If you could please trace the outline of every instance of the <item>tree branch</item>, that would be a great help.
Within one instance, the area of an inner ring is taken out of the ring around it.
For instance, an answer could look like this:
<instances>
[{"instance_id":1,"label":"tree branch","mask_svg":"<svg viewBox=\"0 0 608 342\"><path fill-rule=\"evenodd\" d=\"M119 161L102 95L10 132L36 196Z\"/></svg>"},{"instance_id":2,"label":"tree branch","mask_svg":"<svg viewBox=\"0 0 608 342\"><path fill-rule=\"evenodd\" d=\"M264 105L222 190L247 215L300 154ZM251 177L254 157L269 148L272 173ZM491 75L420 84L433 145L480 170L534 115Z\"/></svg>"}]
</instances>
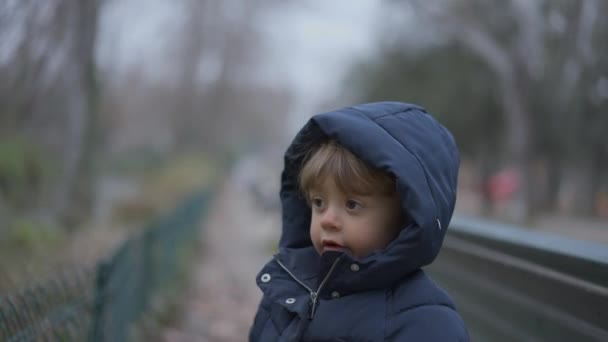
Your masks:
<instances>
[{"instance_id":1,"label":"tree branch","mask_svg":"<svg viewBox=\"0 0 608 342\"><path fill-rule=\"evenodd\" d=\"M541 9L544 0L512 0L511 4L515 14L515 18L518 23L518 29L519 33L517 43L518 52L520 55L520 59L526 67L528 73L535 79L540 79L543 74L545 65L544 60L544 53L545 43L543 38L544 28L544 21Z\"/></svg>"}]
</instances>

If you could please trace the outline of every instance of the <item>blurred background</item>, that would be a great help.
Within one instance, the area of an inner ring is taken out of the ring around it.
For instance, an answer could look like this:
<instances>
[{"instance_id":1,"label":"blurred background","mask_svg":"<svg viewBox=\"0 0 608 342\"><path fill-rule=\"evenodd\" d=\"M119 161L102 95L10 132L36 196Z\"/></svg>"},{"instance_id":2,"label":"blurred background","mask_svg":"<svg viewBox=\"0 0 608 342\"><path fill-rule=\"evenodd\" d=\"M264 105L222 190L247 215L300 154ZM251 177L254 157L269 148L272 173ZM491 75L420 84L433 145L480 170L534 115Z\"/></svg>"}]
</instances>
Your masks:
<instances>
[{"instance_id":1,"label":"blurred background","mask_svg":"<svg viewBox=\"0 0 608 342\"><path fill-rule=\"evenodd\" d=\"M253 276L272 252L280 233L278 189L283 153L291 138L311 115L362 102L392 100L421 104L453 132L463 156L456 214L485 217L577 239L608 243L608 23L608 3L599 0L507 1L458 0L380 1L164 0L0 0L0 294L62 269L94 265L151 219L171 210L184 196L196 189L213 187L216 200L203 226L208 241L243 240L233 267L228 267L221 253L203 244L188 283L188 300L179 299L174 314L158 335L172 340L243 340L259 297ZM229 306L235 292L248 294L250 308L237 320L207 308ZM231 273L210 283L204 277L213 269ZM238 279L238 290L226 285Z\"/></svg>"}]
</instances>

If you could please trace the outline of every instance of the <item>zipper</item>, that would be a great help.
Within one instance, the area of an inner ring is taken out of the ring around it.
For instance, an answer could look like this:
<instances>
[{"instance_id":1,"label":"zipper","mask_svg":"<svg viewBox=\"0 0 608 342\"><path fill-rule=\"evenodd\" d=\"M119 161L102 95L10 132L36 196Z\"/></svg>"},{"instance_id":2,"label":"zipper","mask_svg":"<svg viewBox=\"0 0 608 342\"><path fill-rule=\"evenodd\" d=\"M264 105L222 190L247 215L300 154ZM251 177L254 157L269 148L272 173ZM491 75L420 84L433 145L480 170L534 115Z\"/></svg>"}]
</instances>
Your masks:
<instances>
[{"instance_id":1,"label":"zipper","mask_svg":"<svg viewBox=\"0 0 608 342\"><path fill-rule=\"evenodd\" d=\"M325 277L320 284L317 290L315 292L309 287L297 278L293 273L276 258L275 259L282 269L283 269L298 283L306 289L307 289L310 294L310 300L309 305L310 309L309 314L309 320L313 319L316 307L318 296L323 287L328 280L340 260L343 256L339 256L333 263L330 269Z\"/></svg>"}]
</instances>

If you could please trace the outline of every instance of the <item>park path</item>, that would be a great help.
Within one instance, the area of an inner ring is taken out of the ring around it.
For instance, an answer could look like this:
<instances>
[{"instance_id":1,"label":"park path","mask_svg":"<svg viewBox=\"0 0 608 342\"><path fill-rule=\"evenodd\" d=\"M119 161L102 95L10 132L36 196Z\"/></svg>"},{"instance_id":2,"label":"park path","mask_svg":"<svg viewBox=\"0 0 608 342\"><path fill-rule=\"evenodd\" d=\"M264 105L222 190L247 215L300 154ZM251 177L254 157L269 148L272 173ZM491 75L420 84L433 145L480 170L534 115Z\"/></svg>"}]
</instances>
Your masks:
<instances>
[{"instance_id":1,"label":"park path","mask_svg":"<svg viewBox=\"0 0 608 342\"><path fill-rule=\"evenodd\" d=\"M255 282L256 274L273 253L273 247L278 239L280 219L278 211L264 211L257 206L251 192L237 182L229 181L221 186L207 218L203 224L203 248L198 255L199 262L195 264L190 284L184 295L180 295L183 300L179 323L165 332L163 340L173 342L210 341L245 341L261 296L261 292Z\"/></svg>"}]
</instances>

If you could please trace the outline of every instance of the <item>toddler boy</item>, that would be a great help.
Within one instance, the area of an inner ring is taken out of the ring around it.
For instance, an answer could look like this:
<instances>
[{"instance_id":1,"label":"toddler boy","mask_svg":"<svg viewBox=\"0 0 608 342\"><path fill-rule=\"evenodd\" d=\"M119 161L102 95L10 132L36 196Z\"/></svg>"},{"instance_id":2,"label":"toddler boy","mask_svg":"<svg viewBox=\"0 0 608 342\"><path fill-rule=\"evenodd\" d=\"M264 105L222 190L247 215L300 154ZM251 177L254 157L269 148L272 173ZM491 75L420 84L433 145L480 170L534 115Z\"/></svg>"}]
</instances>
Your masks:
<instances>
[{"instance_id":1,"label":"toddler boy","mask_svg":"<svg viewBox=\"0 0 608 342\"><path fill-rule=\"evenodd\" d=\"M257 277L258 285L264 293L249 337L250 341L468 341L468 333L449 296L432 281L420 268L432 262L438 253L454 209L459 161L459 155L452 135L422 108L414 105L394 102L383 102L360 105L314 116L297 135L285 154L285 166L281 177L282 231L279 253L267 263Z\"/></svg>"}]
</instances>

